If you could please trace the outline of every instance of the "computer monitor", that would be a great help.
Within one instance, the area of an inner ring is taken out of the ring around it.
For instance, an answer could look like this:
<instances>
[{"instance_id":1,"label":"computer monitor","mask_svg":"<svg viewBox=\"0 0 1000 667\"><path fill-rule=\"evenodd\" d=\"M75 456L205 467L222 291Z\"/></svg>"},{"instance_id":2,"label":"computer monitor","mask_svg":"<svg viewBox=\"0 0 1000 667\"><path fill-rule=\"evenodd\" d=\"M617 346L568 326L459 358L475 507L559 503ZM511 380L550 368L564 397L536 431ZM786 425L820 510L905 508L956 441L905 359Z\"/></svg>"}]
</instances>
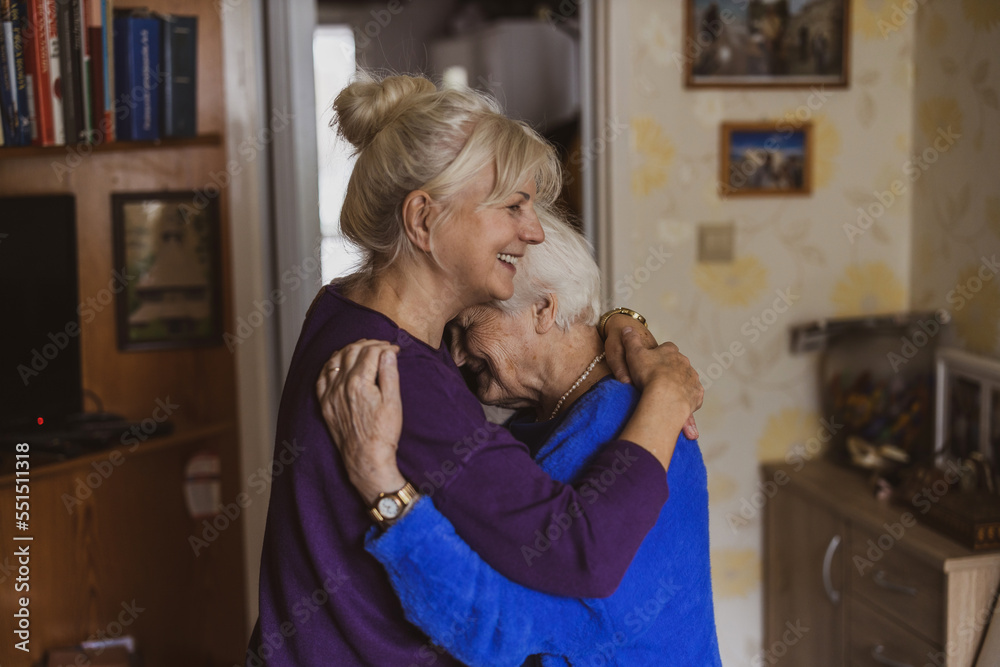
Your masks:
<instances>
[{"instance_id":1,"label":"computer monitor","mask_svg":"<svg viewBox=\"0 0 1000 667\"><path fill-rule=\"evenodd\" d=\"M83 410L81 363L75 200L69 194L19 197L0 197L0 431L21 429L27 424L37 424L39 419L54 425Z\"/></svg>"}]
</instances>

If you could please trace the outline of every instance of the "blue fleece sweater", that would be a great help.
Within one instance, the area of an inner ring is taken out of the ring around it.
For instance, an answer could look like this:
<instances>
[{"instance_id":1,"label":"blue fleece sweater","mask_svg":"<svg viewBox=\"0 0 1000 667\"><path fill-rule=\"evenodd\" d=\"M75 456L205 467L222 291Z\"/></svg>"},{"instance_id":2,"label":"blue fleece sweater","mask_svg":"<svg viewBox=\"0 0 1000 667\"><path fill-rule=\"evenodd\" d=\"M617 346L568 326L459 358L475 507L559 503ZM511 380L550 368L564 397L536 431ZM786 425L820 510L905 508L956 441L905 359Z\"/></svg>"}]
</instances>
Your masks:
<instances>
[{"instance_id":1,"label":"blue fleece sweater","mask_svg":"<svg viewBox=\"0 0 1000 667\"><path fill-rule=\"evenodd\" d=\"M711 588L706 469L696 442L680 434L668 471L670 497L614 594L604 599L573 599L548 595L513 583L492 569L457 535L449 521L436 510L430 498L421 499L403 519L382 535L375 529L367 535L366 548L383 564L410 620L438 645L469 666L520 666L530 655L541 654L542 665L609 665L701 667L720 667ZM636 390L609 377L599 382L570 408L537 453L536 460L554 480L573 482L603 443L615 437L623 428L639 399ZM520 548L526 563L545 558L552 542L586 507L581 505L563 516L553 516L550 525L537 532L535 541ZM614 469L591 481L581 493L584 504L597 499L602 490L617 483L627 483L621 475L633 461L624 453Z\"/></svg>"}]
</instances>

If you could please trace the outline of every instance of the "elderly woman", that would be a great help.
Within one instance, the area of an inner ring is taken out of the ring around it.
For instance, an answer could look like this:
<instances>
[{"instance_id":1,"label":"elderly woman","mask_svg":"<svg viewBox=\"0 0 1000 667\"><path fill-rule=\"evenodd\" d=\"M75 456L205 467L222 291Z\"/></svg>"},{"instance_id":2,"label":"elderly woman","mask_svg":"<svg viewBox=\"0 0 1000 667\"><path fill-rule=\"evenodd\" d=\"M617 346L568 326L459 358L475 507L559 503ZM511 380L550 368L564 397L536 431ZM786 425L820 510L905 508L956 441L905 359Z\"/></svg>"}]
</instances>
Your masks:
<instances>
[{"instance_id":1,"label":"elderly woman","mask_svg":"<svg viewBox=\"0 0 1000 667\"><path fill-rule=\"evenodd\" d=\"M621 322L609 324L609 345L627 346L629 372L643 392L633 414L616 438L609 436L586 466L584 476L616 475L616 482L589 503L586 482L562 483L543 471L510 433L489 423L442 342L445 325L466 307L511 297L518 263L528 246L544 240L535 210L550 207L560 186L558 162L551 147L527 126L505 118L487 98L468 90L439 90L425 78L396 76L352 82L336 99L335 109L340 133L358 150L341 215L342 232L364 251L364 265L357 275L322 290L308 313L288 371L278 414L275 457L286 457L291 446L298 456L272 483L261 562L259 618L247 654L247 665L405 665L425 663L426 637L406 619L383 568L364 551L364 536L373 521L387 526L417 499L416 486L433 493L434 505L484 561L514 582L547 593L572 597L608 596L615 590L647 533L655 524L667 496L666 469L681 426L700 404L703 390L689 362L670 344L646 350L634 330L623 338ZM388 356L402 401L402 429L387 453L341 459L324 423L314 384L330 353L360 339L376 342L344 356L344 365L380 354L379 346L396 345L400 354ZM519 547L575 507L579 514L541 558L526 564ZM585 369L565 365L558 375L576 377ZM457 664L443 654L434 664Z\"/></svg>"},{"instance_id":2,"label":"elderly woman","mask_svg":"<svg viewBox=\"0 0 1000 667\"><path fill-rule=\"evenodd\" d=\"M721 665L714 622L710 573L706 471L696 442L679 435L667 475L672 496L637 553L619 588L608 599L572 599L544 594L515 584L487 564L464 542L430 500L422 499L384 534L370 532L366 548L384 565L410 619L434 641L466 664L487 666L520 665L534 653L544 665L676 665L680 667ZM612 378L607 368L595 366L605 350L596 327L600 275L583 238L562 221L540 214L546 243L529 248L515 278L514 298L466 309L458 316L452 348L457 363L470 371L479 399L485 403L523 409L507 424L513 435L528 445L541 468L562 482L583 481L590 489L580 494L587 503L614 484L630 463L626 460L612 473L588 478L586 466L605 440L616 437L638 401L637 390ZM519 548L526 564L542 563L550 548L579 516L572 509ZM333 411L332 398L339 388L337 374L326 372L316 384L328 423L340 442L358 437L352 426L342 423L346 415ZM589 368L577 382L566 379L559 370L565 366ZM382 414L369 417L384 423L398 404L390 400ZM370 449L387 447L385 439L356 444ZM372 432L374 421L361 429Z\"/></svg>"}]
</instances>

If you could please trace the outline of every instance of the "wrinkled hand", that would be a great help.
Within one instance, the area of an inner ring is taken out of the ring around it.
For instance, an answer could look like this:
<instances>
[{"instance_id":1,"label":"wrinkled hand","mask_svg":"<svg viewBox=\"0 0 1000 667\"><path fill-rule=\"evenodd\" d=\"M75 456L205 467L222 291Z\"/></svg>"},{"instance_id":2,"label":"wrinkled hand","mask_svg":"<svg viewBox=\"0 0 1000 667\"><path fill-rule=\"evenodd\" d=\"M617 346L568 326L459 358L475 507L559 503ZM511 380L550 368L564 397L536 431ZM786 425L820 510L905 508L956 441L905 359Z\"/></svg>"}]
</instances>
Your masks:
<instances>
[{"instance_id":1,"label":"wrinkled hand","mask_svg":"<svg viewBox=\"0 0 1000 667\"><path fill-rule=\"evenodd\" d=\"M630 383L632 380L626 355L623 337L623 330L628 327L636 331L642 345L649 350L657 347L657 341L650 331L644 326L638 324L636 320L627 315L617 313L609 318L604 326L606 335L605 346L606 361L616 379L624 383Z\"/></svg>"},{"instance_id":2,"label":"wrinkled hand","mask_svg":"<svg viewBox=\"0 0 1000 667\"><path fill-rule=\"evenodd\" d=\"M636 320L629 316L620 313L611 316L605 324L605 330L607 337L605 344L606 360L615 378L624 383L632 382L632 375L626 354L626 350L624 342L624 330L629 328L635 331L642 347L653 351L657 346L657 341L650 331L644 326L637 324ZM697 439L700 435L692 413L683 427L684 435L690 439Z\"/></svg>"},{"instance_id":3,"label":"wrinkled hand","mask_svg":"<svg viewBox=\"0 0 1000 667\"><path fill-rule=\"evenodd\" d=\"M372 504L379 493L395 491L407 483L397 467L396 452L402 426L402 411L396 355L398 347L385 341L362 339L334 353L324 366L317 381L316 390L323 418L340 453L350 480L367 503Z\"/></svg>"},{"instance_id":4,"label":"wrinkled hand","mask_svg":"<svg viewBox=\"0 0 1000 667\"><path fill-rule=\"evenodd\" d=\"M639 389L644 390L655 383L689 405L691 414L683 428L685 434L688 438L695 439L699 436L693 413L701 408L704 397L704 390L697 373L690 363L689 359L681 353L675 344L667 342L650 349L641 333L646 327L625 327L622 333L623 347L632 378Z\"/></svg>"}]
</instances>

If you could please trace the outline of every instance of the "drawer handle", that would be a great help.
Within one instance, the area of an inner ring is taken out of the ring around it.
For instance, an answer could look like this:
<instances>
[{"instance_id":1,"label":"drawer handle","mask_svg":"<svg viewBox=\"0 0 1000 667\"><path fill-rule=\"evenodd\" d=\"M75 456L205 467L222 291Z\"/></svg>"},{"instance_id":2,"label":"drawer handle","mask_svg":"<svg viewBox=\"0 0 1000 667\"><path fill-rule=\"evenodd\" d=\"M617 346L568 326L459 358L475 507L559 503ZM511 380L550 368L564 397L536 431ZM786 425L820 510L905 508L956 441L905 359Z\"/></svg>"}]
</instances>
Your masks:
<instances>
[{"instance_id":1,"label":"drawer handle","mask_svg":"<svg viewBox=\"0 0 1000 667\"><path fill-rule=\"evenodd\" d=\"M823 583L827 596L834 605L838 604L840 600L840 592L834 589L831 574L832 560L841 542L841 535L834 535L831 539L825 552L822 569L822 575Z\"/></svg>"},{"instance_id":2,"label":"drawer handle","mask_svg":"<svg viewBox=\"0 0 1000 667\"><path fill-rule=\"evenodd\" d=\"M885 647L881 645L876 645L872 650L871 655L874 660L880 664L889 666L890 667L913 667L913 664L901 662L884 656Z\"/></svg>"},{"instance_id":3,"label":"drawer handle","mask_svg":"<svg viewBox=\"0 0 1000 667\"><path fill-rule=\"evenodd\" d=\"M911 596L916 596L917 592L916 588L895 583L888 580L884 570L878 570L873 577L874 582L879 586L887 590Z\"/></svg>"}]
</instances>

